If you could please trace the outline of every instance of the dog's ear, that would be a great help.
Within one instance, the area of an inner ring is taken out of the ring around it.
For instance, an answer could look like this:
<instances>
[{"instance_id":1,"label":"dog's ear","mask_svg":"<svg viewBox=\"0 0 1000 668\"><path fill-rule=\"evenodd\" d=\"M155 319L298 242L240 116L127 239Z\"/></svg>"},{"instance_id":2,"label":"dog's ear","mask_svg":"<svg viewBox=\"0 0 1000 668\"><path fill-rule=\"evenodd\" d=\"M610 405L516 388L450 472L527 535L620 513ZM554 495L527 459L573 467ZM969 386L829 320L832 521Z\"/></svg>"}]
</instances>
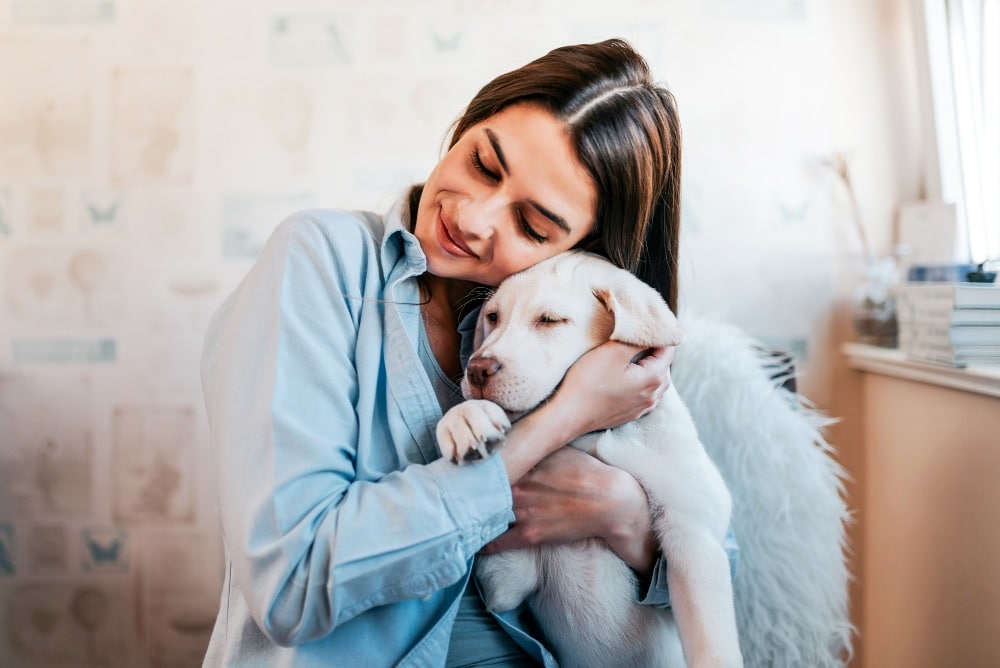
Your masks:
<instances>
[{"instance_id":1,"label":"dog's ear","mask_svg":"<svg viewBox=\"0 0 1000 668\"><path fill-rule=\"evenodd\" d=\"M609 280L594 288L593 292L595 296L614 317L614 326L610 339L642 347L657 347L677 345L683 341L684 333L677 319L658 292L650 286L625 270L615 270Z\"/></svg>"}]
</instances>

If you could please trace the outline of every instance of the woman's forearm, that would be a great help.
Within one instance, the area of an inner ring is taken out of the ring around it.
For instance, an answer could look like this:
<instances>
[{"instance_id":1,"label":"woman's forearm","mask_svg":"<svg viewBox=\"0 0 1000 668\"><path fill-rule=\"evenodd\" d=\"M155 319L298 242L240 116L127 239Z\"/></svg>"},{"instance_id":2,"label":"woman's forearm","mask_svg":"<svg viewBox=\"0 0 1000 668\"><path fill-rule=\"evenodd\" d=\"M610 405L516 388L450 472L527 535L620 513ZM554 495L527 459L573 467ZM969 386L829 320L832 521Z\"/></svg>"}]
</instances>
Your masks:
<instances>
[{"instance_id":1,"label":"woman's forearm","mask_svg":"<svg viewBox=\"0 0 1000 668\"><path fill-rule=\"evenodd\" d=\"M653 528L648 499L644 490L637 480L630 474L620 469L608 467L608 473L612 480L609 484L609 495L615 502L610 505L604 539L610 548L638 574L642 577L648 576L652 571L658 548L658 542Z\"/></svg>"},{"instance_id":2,"label":"woman's forearm","mask_svg":"<svg viewBox=\"0 0 1000 668\"><path fill-rule=\"evenodd\" d=\"M575 501L589 508L582 513L592 518L591 536L601 537L615 553L642 577L652 571L658 542L653 531L647 496L639 482L627 471L595 462L596 466L587 470L588 482L585 489L577 488ZM554 398L550 403L514 423L500 452L512 485L516 484L550 454L581 435L578 411ZM525 526L532 536L546 535L546 528ZM532 478L541 476L547 482L552 482L551 473L542 473L540 469ZM515 531L511 538L515 539L520 532ZM557 535L561 528L552 526Z\"/></svg>"},{"instance_id":3,"label":"woman's forearm","mask_svg":"<svg viewBox=\"0 0 1000 668\"><path fill-rule=\"evenodd\" d=\"M582 434L577 426L579 419L572 407L566 405L566 401L557 394L547 403L516 421L512 426L500 451L511 485L513 485L543 459L554 451L567 444Z\"/></svg>"}]
</instances>

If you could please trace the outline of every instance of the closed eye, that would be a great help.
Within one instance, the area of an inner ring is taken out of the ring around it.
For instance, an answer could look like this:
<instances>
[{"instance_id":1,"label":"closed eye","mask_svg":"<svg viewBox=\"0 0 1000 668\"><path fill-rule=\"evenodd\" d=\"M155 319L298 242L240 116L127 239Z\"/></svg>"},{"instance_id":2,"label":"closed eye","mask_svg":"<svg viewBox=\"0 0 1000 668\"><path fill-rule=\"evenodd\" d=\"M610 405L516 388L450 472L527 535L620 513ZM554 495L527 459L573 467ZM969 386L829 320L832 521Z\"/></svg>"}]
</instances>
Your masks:
<instances>
[{"instance_id":1,"label":"closed eye","mask_svg":"<svg viewBox=\"0 0 1000 668\"><path fill-rule=\"evenodd\" d=\"M522 212L518 209L517 214L518 224L523 234L536 243L544 243L548 240L547 237L539 233L528 221Z\"/></svg>"},{"instance_id":2,"label":"closed eye","mask_svg":"<svg viewBox=\"0 0 1000 668\"><path fill-rule=\"evenodd\" d=\"M566 323L569 321L568 318L563 318L549 314L542 314L537 321L539 324L546 325L552 325Z\"/></svg>"},{"instance_id":3,"label":"closed eye","mask_svg":"<svg viewBox=\"0 0 1000 668\"><path fill-rule=\"evenodd\" d=\"M497 173L486 167L482 160L478 146L473 148L470 154L470 160L477 171L490 181L497 184L500 180L500 175Z\"/></svg>"}]
</instances>

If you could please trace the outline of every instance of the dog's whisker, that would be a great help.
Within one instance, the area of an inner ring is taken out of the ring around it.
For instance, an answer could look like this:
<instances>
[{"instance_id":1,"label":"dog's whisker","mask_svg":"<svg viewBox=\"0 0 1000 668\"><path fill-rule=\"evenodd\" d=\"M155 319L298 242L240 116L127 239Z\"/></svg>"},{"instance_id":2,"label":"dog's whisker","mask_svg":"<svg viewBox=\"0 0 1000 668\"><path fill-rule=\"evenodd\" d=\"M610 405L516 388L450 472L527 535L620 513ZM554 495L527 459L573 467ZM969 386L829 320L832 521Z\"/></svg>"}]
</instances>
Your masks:
<instances>
[{"instance_id":1,"label":"dog's whisker","mask_svg":"<svg viewBox=\"0 0 1000 668\"><path fill-rule=\"evenodd\" d=\"M469 305L476 302L483 302L492 297L495 292L495 289L484 286L477 286L466 295L457 305L459 311L463 310Z\"/></svg>"}]
</instances>

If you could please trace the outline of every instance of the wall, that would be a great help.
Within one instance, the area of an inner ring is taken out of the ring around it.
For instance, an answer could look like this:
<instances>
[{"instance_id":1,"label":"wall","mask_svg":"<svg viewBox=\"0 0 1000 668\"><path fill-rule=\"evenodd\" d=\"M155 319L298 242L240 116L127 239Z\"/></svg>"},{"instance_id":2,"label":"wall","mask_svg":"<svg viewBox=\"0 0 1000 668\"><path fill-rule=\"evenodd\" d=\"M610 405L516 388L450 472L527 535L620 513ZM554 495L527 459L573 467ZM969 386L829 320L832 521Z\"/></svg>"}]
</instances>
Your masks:
<instances>
[{"instance_id":1,"label":"wall","mask_svg":"<svg viewBox=\"0 0 1000 668\"><path fill-rule=\"evenodd\" d=\"M799 355L803 389L822 408L837 409L831 394L837 367L838 315L859 250L844 195L822 162L836 150L849 155L869 233L884 248L895 203L919 194L905 62L899 62L902 0L834 2L830 0L700 1L383 0L377 3L213 0L7 0L0 4L0 656L4 665L198 665L217 603L221 564L198 370L201 340L209 315L245 272L270 230L288 211L305 206L384 208L406 184L423 179L438 158L446 128L481 83L560 44L622 35L632 40L679 99L686 136L682 300L688 309L718 314Z\"/></svg>"}]
</instances>

